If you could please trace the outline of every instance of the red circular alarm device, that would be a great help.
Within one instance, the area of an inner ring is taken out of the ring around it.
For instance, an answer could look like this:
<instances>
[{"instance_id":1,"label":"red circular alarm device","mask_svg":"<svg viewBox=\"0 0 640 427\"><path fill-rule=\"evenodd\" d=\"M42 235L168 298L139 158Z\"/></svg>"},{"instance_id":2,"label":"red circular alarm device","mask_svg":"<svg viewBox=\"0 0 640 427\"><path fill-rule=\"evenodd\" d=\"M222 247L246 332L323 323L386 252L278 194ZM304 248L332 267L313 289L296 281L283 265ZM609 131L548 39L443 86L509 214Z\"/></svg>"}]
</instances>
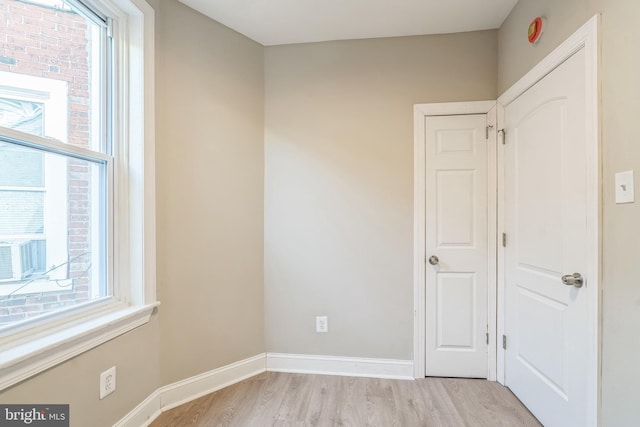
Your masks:
<instances>
[{"instance_id":1,"label":"red circular alarm device","mask_svg":"<svg viewBox=\"0 0 640 427\"><path fill-rule=\"evenodd\" d=\"M539 40L543 33L544 19L541 17L536 17L531 23L528 30L528 39L531 44L536 44Z\"/></svg>"}]
</instances>

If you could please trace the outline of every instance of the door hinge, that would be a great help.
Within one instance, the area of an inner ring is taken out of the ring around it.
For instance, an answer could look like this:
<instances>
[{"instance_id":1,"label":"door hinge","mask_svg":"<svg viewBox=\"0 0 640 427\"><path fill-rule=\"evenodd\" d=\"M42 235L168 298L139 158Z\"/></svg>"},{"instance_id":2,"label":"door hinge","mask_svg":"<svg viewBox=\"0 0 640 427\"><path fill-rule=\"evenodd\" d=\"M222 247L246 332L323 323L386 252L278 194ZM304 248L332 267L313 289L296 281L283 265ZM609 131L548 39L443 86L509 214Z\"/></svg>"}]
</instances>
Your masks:
<instances>
[{"instance_id":1,"label":"door hinge","mask_svg":"<svg viewBox=\"0 0 640 427\"><path fill-rule=\"evenodd\" d=\"M494 126L493 125L490 125L486 126L486 140L490 139L489 138L489 134L490 130L494 128Z\"/></svg>"},{"instance_id":2,"label":"door hinge","mask_svg":"<svg viewBox=\"0 0 640 427\"><path fill-rule=\"evenodd\" d=\"M489 334L487 331L486 336L486 344L489 345Z\"/></svg>"},{"instance_id":3,"label":"door hinge","mask_svg":"<svg viewBox=\"0 0 640 427\"><path fill-rule=\"evenodd\" d=\"M505 129L499 129L498 132L498 134L502 134L502 144L505 145L506 143L506 133Z\"/></svg>"},{"instance_id":4,"label":"door hinge","mask_svg":"<svg viewBox=\"0 0 640 427\"><path fill-rule=\"evenodd\" d=\"M505 247L506 247L507 241L507 237L506 233L502 233L502 246Z\"/></svg>"},{"instance_id":5,"label":"door hinge","mask_svg":"<svg viewBox=\"0 0 640 427\"><path fill-rule=\"evenodd\" d=\"M507 350L507 339L506 335L503 335L502 339L502 343L503 349Z\"/></svg>"},{"instance_id":6,"label":"door hinge","mask_svg":"<svg viewBox=\"0 0 640 427\"><path fill-rule=\"evenodd\" d=\"M107 18L106 24L107 36L109 39L113 38L113 22L112 18Z\"/></svg>"}]
</instances>

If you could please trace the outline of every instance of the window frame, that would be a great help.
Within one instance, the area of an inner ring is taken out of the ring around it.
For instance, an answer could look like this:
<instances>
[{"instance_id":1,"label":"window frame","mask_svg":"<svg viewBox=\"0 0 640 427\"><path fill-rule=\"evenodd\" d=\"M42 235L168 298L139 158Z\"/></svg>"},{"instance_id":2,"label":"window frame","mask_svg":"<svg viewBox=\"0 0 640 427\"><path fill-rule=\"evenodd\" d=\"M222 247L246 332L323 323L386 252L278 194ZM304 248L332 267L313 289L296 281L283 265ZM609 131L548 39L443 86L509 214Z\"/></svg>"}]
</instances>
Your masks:
<instances>
[{"instance_id":1,"label":"window frame","mask_svg":"<svg viewBox=\"0 0 640 427\"><path fill-rule=\"evenodd\" d=\"M113 113L112 123L114 156L111 168L113 187L108 196L113 215L112 233L113 238L106 257L114 264L109 269L112 273L113 296L58 311L48 316L46 322L9 328L0 335L0 391L65 361L148 322L159 304L156 300L155 242L155 167L154 74L154 9L143 0L92 0L92 7L110 18L108 23L113 45L112 64L114 86L110 89L113 102L109 107ZM39 142L53 151L72 152L82 157L90 151L88 158L100 157L96 152L46 139L41 137ZM20 132L3 129L3 134L19 138L25 136Z\"/></svg>"}]
</instances>

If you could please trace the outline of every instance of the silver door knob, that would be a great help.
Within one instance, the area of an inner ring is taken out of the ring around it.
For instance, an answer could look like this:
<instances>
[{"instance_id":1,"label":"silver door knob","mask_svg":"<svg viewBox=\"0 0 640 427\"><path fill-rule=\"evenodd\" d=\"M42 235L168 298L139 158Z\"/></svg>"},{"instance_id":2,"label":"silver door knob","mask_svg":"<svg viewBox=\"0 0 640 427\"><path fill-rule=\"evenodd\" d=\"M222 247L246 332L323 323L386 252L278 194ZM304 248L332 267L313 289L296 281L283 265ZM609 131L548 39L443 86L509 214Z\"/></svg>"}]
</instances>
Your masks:
<instances>
[{"instance_id":1,"label":"silver door knob","mask_svg":"<svg viewBox=\"0 0 640 427\"><path fill-rule=\"evenodd\" d=\"M429 261L430 264L435 266L435 265L439 264L439 258L436 256L434 255L430 257L428 261Z\"/></svg>"},{"instance_id":2,"label":"silver door knob","mask_svg":"<svg viewBox=\"0 0 640 427\"><path fill-rule=\"evenodd\" d=\"M564 285L578 287L576 288L581 288L584 284L584 279L581 275L580 273L573 273L575 274L566 275L562 276L562 282Z\"/></svg>"}]
</instances>

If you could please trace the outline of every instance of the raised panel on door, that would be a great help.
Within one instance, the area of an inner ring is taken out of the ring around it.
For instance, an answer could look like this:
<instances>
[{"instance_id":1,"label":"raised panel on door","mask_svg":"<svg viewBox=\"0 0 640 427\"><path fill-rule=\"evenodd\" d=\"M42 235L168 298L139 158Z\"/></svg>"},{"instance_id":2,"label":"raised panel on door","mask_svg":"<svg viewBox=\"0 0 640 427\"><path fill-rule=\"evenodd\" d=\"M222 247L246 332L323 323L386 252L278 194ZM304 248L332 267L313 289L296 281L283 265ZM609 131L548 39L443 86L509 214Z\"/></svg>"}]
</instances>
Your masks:
<instances>
[{"instance_id":1,"label":"raised panel on door","mask_svg":"<svg viewBox=\"0 0 640 427\"><path fill-rule=\"evenodd\" d=\"M436 346L437 350L471 352L476 351L477 344L475 331L477 327L477 322L475 310L476 300L476 288L475 273L439 273L437 277L437 287L436 294L437 304L436 308L437 316L437 339Z\"/></svg>"},{"instance_id":2,"label":"raised panel on door","mask_svg":"<svg viewBox=\"0 0 640 427\"><path fill-rule=\"evenodd\" d=\"M488 369L486 337L487 327L487 164L486 115L427 117L426 122L427 207L426 249L428 256L437 256L440 262L435 266L427 265L426 280L426 376L472 377L486 378Z\"/></svg>"},{"instance_id":3,"label":"raised panel on door","mask_svg":"<svg viewBox=\"0 0 640 427\"><path fill-rule=\"evenodd\" d=\"M557 142L564 140L563 130L567 99L552 99L538 105L517 123L513 140L513 149L515 153L514 181L517 212L515 212L518 265L548 272L556 276L563 271L563 260L562 245L558 244L563 235L562 162L569 160L563 158L562 151L563 144ZM540 138L540 131L544 131L545 138Z\"/></svg>"},{"instance_id":4,"label":"raised panel on door","mask_svg":"<svg viewBox=\"0 0 640 427\"><path fill-rule=\"evenodd\" d=\"M551 391L563 399L567 399L567 357L569 340L567 340L566 315L567 304L554 300L521 287L518 291L517 300L518 309L517 313L520 332L518 337L516 358L530 373L546 384Z\"/></svg>"},{"instance_id":5,"label":"raised panel on door","mask_svg":"<svg viewBox=\"0 0 640 427\"><path fill-rule=\"evenodd\" d=\"M437 198L437 244L437 248L454 247L473 247L475 235L474 231L475 219L475 170L440 170L436 172Z\"/></svg>"}]
</instances>

